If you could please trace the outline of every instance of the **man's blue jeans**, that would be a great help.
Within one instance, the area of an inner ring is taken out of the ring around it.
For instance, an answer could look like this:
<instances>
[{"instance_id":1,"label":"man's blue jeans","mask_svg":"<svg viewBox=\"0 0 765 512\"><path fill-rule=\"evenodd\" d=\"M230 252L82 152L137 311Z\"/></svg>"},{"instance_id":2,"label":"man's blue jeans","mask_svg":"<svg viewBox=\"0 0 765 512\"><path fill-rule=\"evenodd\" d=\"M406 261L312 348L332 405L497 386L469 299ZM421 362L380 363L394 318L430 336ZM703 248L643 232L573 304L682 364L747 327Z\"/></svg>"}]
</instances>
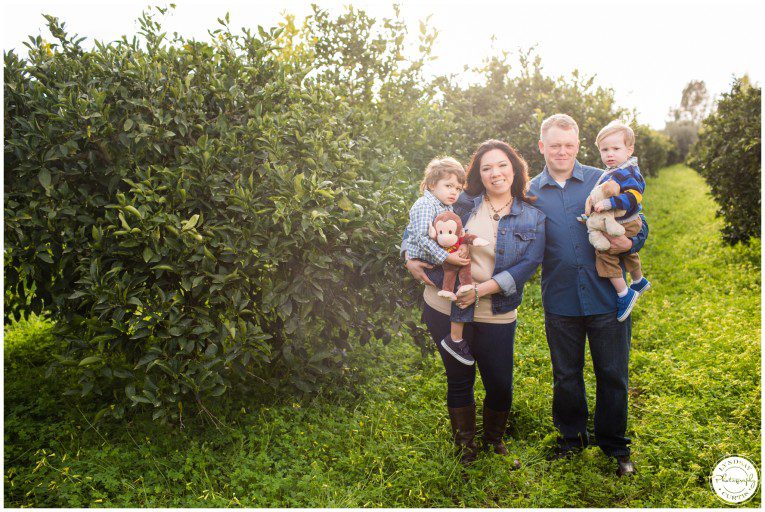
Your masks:
<instances>
[{"instance_id":1,"label":"man's blue jeans","mask_svg":"<svg viewBox=\"0 0 765 512\"><path fill-rule=\"evenodd\" d=\"M588 316L568 317L545 312L545 328L552 361L554 383L553 398L553 421L560 433L559 444L561 449L581 448L589 444L587 429L588 409L583 375L585 342L588 338L596 379L596 401L594 421L594 430L597 445L608 455L616 457L630 454L629 439L625 437L628 407L628 368L631 332L631 317L621 323L617 321L615 313Z\"/></svg>"}]
</instances>

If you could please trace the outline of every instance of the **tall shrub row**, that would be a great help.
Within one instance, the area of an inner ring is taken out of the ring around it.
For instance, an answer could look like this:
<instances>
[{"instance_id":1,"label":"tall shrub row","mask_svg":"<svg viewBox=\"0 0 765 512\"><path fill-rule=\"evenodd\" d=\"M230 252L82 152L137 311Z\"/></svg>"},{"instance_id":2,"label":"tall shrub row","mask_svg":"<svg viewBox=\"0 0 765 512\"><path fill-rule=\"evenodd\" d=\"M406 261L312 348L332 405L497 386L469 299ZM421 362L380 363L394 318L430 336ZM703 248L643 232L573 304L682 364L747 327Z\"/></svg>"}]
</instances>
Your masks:
<instances>
[{"instance_id":1,"label":"tall shrub row","mask_svg":"<svg viewBox=\"0 0 765 512\"><path fill-rule=\"evenodd\" d=\"M542 75L540 59L527 54L515 75L504 61L495 59L486 66L483 83L463 89L444 79L427 81L421 74L436 34L422 24L417 54L408 54L406 27L400 17L376 21L353 9L336 18L317 8L300 29L289 16L280 28L232 33L224 19L208 43L167 36L149 14L142 15L139 36L85 49L55 18L47 18L55 42L30 37L28 59L5 53L5 251L6 313L47 310L56 321L60 345L52 371L70 367L78 378L77 396L98 395L106 406L102 412L121 417L128 406L149 406L156 419L176 421L189 401L199 403L255 381L308 393L346 373L345 352L372 339L388 342L406 324L411 332L422 333L410 318L419 291L404 276L397 247L423 167L436 154L453 154L466 161L472 148L484 138L503 137L518 147L537 173L543 165L535 147L542 118L557 111L571 113L582 125L582 161L597 165L594 137L602 125L626 112L615 105L611 90L594 88L592 79L555 79ZM638 129L639 145L649 148L656 134ZM661 142L645 154L662 166ZM414 337L424 351L429 345L424 337Z\"/></svg>"},{"instance_id":2,"label":"tall shrub row","mask_svg":"<svg viewBox=\"0 0 765 512\"><path fill-rule=\"evenodd\" d=\"M400 161L382 152L365 133L366 114L324 89L305 82L305 71L278 60L279 29L236 35L221 29L212 44L180 40L165 45L158 24L146 15L142 20L143 49L136 38L84 51L54 18L49 22L57 47L35 38L27 62L10 53L5 56L5 218L7 287L18 295L26 282L36 284L33 309L49 308L59 322L60 364L76 368L80 376L79 394L107 393L117 405L109 410L120 416L123 404L151 404L157 418L178 416L181 401L224 394L236 381L263 379L309 391L326 375L343 372L342 352L374 333L383 339L396 330L399 293L380 301L380 293L402 278L391 235L400 231L407 207L398 190L381 177L399 173Z\"/></svg>"},{"instance_id":3,"label":"tall shrub row","mask_svg":"<svg viewBox=\"0 0 765 512\"><path fill-rule=\"evenodd\" d=\"M443 79L438 82L443 90L443 108L452 114L455 124L448 140L454 152L465 159L476 142L490 138L499 138L509 141L529 163L532 176L538 173L544 168L544 160L537 148L542 121L551 114L560 112L569 114L577 121L580 129L580 148L578 159L584 164L603 167L595 142L598 131L611 121L618 118L630 123L636 131L636 153L640 158L641 169L645 175L654 175L667 163L667 154L671 145L664 135L634 121L634 113L616 105L613 90L594 86L594 77L583 77L575 70L570 77L550 77L543 74L541 58L532 51L520 54L517 64L511 65L506 55L491 58L477 71L483 75L483 82L465 88L452 81Z\"/></svg>"},{"instance_id":4,"label":"tall shrub row","mask_svg":"<svg viewBox=\"0 0 765 512\"><path fill-rule=\"evenodd\" d=\"M720 206L718 214L724 218L723 238L727 243L747 242L753 237L761 237L761 88L752 85L745 79L735 79L730 92L723 94L717 104L716 111L702 122L698 142L692 147L688 156L687 163L701 174L710 186L712 195Z\"/></svg>"}]
</instances>

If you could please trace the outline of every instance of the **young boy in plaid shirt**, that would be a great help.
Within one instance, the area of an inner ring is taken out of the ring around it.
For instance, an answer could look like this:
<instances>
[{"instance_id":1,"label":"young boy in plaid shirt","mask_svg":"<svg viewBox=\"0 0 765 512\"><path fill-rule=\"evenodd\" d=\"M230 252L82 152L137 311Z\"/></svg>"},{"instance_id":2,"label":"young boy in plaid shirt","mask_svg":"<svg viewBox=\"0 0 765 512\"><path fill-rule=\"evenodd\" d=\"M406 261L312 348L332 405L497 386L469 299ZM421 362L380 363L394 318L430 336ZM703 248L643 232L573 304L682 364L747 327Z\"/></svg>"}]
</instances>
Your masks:
<instances>
[{"instance_id":1,"label":"young boy in plaid shirt","mask_svg":"<svg viewBox=\"0 0 765 512\"><path fill-rule=\"evenodd\" d=\"M423 195L412 206L409 213L410 220L401 249L407 252L410 259L420 259L435 265L440 265L447 262L460 266L465 259L458 252L448 252L429 236L428 229L437 215L445 211L452 211L452 206L457 200L466 182L466 172L458 161L450 157L434 158L426 168L420 189ZM451 326L451 348L446 350L463 364L472 365L475 361L463 337L464 323L452 321Z\"/></svg>"}]
</instances>

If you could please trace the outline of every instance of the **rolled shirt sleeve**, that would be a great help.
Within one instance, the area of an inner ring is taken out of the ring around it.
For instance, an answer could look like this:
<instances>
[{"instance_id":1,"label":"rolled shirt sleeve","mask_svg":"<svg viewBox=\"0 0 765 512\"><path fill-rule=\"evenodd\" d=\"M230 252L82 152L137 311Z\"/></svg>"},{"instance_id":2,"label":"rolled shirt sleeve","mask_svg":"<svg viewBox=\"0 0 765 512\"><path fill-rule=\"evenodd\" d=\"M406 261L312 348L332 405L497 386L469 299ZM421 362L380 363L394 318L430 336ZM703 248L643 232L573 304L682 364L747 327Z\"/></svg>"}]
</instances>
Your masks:
<instances>
[{"instance_id":1,"label":"rolled shirt sleeve","mask_svg":"<svg viewBox=\"0 0 765 512\"><path fill-rule=\"evenodd\" d=\"M647 238L649 231L648 223L644 215L641 212L639 215L641 219L642 223L641 229L634 237L630 237L633 243L632 247L627 253L636 253L641 250Z\"/></svg>"}]
</instances>

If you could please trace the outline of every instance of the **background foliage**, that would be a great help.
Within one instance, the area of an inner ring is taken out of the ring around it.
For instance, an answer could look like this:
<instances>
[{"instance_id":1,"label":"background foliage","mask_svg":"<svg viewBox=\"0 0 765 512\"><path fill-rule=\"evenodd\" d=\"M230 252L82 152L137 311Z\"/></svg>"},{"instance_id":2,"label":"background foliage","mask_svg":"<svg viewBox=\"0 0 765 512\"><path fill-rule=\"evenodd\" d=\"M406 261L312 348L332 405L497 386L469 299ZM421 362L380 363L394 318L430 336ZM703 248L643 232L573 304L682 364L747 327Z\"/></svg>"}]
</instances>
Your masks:
<instances>
[{"instance_id":1,"label":"background foliage","mask_svg":"<svg viewBox=\"0 0 765 512\"><path fill-rule=\"evenodd\" d=\"M633 311L628 431L638 472L631 480L614 477L615 463L593 446L569 460L548 462L545 458L556 442L551 413L552 377L538 280L528 287L518 319L513 414L507 442L510 459L483 452L474 466L463 472L450 440L442 363L437 356L422 357L407 338L350 352L346 364L362 376L356 396L347 391L294 399L257 383L246 392L225 394L210 407L222 423L215 426L190 414L182 430L151 421L151 411L139 411L128 420L93 423L98 403L59 397L73 376L58 374L44 378L49 352L57 343L50 320L33 317L5 327L5 505L16 507L238 507L586 507L719 508L724 506L709 488L708 476L721 456L733 453L746 456L761 468L760 241L727 247L717 233L722 225L702 177L681 166L664 169L658 178L648 178L645 207L651 218L651 239L642 252L645 271L654 286ZM588 356L584 373L590 407L594 404L596 379ZM756 508L762 503L760 492L745 506ZM521 470L511 472L512 457L522 460ZM484 395L479 381L476 397L480 404Z\"/></svg>"},{"instance_id":2,"label":"background foliage","mask_svg":"<svg viewBox=\"0 0 765 512\"><path fill-rule=\"evenodd\" d=\"M735 80L729 93L723 94L718 102L716 111L703 121L698 141L692 148L688 157L688 164L699 171L710 186L712 195L721 207L717 214L724 218L725 224L722 233L724 240L732 244L740 241L747 242L753 237L760 238L761 232L761 88L752 85L745 78Z\"/></svg>"},{"instance_id":3,"label":"background foliage","mask_svg":"<svg viewBox=\"0 0 765 512\"><path fill-rule=\"evenodd\" d=\"M405 332L425 352L432 349L410 313L419 293L401 269L397 246L423 167L436 154L453 154L466 162L474 145L491 136L507 139L529 160L534 175L543 167L536 146L541 119L558 111L568 112L581 122L582 163L600 165L594 145L596 131L616 116L634 121L634 114L616 105L611 90L594 86L594 77L545 77L539 56L522 51L513 67L507 54L487 59L473 85L459 86L453 76L426 80L422 73L437 32L423 23L414 41L399 15L378 21L353 8L335 18L317 7L300 27L288 16L279 28L233 33L222 18L208 43L167 36L153 14L142 15L138 36L86 49L54 18L47 18L54 41L30 37L28 60L5 53L5 265L7 313L14 315L47 311L56 322L53 372L72 372L78 380L71 392L104 405L99 414L123 415L126 407L147 406L158 420L180 423L184 404L200 406L238 386L249 390L255 381L296 395L320 391L328 381L350 385L355 378L345 361L348 351L373 339L386 343ZM636 124L642 172L651 176L667 161L667 137Z\"/></svg>"}]
</instances>

